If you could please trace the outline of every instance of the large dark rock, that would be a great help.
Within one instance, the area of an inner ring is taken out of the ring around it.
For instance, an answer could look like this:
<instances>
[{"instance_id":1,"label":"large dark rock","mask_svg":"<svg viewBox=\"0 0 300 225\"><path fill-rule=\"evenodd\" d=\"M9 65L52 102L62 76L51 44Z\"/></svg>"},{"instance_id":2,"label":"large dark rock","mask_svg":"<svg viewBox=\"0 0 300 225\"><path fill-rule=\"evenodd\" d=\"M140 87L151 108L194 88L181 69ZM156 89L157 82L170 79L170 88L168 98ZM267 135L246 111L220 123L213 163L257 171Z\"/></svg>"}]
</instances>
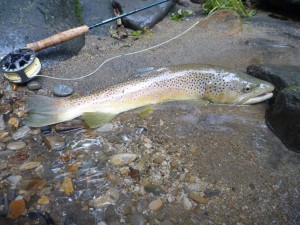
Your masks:
<instances>
[{"instance_id":1,"label":"large dark rock","mask_svg":"<svg viewBox=\"0 0 300 225\"><path fill-rule=\"evenodd\" d=\"M265 64L262 64L258 65L252 65L247 68L247 73L260 79L262 79L270 82L275 85L276 89L274 93L275 93L275 97L276 96L278 92L285 88L289 86L300 86L300 68L299 66L287 65L279 65Z\"/></svg>"},{"instance_id":2,"label":"large dark rock","mask_svg":"<svg viewBox=\"0 0 300 225\"><path fill-rule=\"evenodd\" d=\"M114 17L113 10L111 2L111 0L80 0L81 8L81 14L84 24L91 25L98 23L109 18ZM108 35L108 31L109 27L116 24L115 20L113 22L106 24L91 30L88 34L97 35Z\"/></svg>"},{"instance_id":3,"label":"large dark rock","mask_svg":"<svg viewBox=\"0 0 300 225\"><path fill-rule=\"evenodd\" d=\"M156 23L163 19L168 13L176 4L176 0L172 0L174 1L167 2L151 8L131 15L123 18L121 22L125 25L123 26L136 30L141 30L145 28L149 28L153 27ZM161 1L162 0L142 0L144 1L136 0L125 0L127 1L119 0L113 0L113 7L121 13L125 13L141 8L154 3Z\"/></svg>"},{"instance_id":4,"label":"large dark rock","mask_svg":"<svg viewBox=\"0 0 300 225\"><path fill-rule=\"evenodd\" d=\"M268 0L272 5L278 8L282 8L286 10L294 10L292 11L299 10L300 8L300 0Z\"/></svg>"},{"instance_id":5,"label":"large dark rock","mask_svg":"<svg viewBox=\"0 0 300 225\"><path fill-rule=\"evenodd\" d=\"M271 129L282 141L288 148L292 150L300 153L300 66L280 65L252 65L248 67L247 72L252 75L256 77L270 82L274 84L276 88L273 101L270 101L271 106L266 115L266 120L268 125Z\"/></svg>"},{"instance_id":6,"label":"large dark rock","mask_svg":"<svg viewBox=\"0 0 300 225\"><path fill-rule=\"evenodd\" d=\"M14 50L25 46L26 44L43 39L55 34L81 25L75 0L60 0L54 1L40 0L36 1L28 0L21 1L17 0L4 0L0 2L0 26L1 31L0 36L0 55L6 54ZM55 59L77 54L84 44L84 36L80 37L46 50L42 50L39 54L41 58L52 58L48 56L53 54Z\"/></svg>"},{"instance_id":7,"label":"large dark rock","mask_svg":"<svg viewBox=\"0 0 300 225\"><path fill-rule=\"evenodd\" d=\"M266 117L267 123L273 131L282 141L286 146L292 150L300 153L300 87L295 86L291 86L286 88L279 92L276 98L275 103L272 108L267 111Z\"/></svg>"}]
</instances>

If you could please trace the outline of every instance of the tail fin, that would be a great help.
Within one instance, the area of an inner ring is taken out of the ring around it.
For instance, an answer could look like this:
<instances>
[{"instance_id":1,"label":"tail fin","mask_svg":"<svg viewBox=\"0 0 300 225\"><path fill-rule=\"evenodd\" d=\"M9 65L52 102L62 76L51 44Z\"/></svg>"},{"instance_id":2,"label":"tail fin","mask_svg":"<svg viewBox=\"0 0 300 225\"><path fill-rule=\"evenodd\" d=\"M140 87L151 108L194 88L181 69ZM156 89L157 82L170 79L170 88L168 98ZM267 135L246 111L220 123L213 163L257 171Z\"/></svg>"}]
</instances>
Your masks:
<instances>
[{"instance_id":1,"label":"tail fin","mask_svg":"<svg viewBox=\"0 0 300 225\"><path fill-rule=\"evenodd\" d=\"M27 96L27 101L26 108L27 114L25 118L25 124L32 127L41 127L47 125L49 125L68 120L67 118L64 118L63 114L65 110L63 106L60 104L58 104L61 99L37 95ZM68 118L71 119L73 118Z\"/></svg>"}]
</instances>

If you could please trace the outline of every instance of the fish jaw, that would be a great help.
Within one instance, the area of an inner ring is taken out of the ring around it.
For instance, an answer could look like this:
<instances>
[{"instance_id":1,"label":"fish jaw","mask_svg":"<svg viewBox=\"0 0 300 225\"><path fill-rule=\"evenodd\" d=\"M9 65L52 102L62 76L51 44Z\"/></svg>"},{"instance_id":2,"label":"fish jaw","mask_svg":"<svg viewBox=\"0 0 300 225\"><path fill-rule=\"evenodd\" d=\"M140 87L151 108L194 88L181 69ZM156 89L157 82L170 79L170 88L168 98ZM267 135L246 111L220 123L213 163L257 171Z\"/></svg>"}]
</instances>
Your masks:
<instances>
[{"instance_id":1,"label":"fish jaw","mask_svg":"<svg viewBox=\"0 0 300 225\"><path fill-rule=\"evenodd\" d=\"M240 98L238 100L236 104L245 105L250 105L262 102L273 97L273 93L272 92L275 88L272 84L267 82L262 82L257 88L247 95L243 96Z\"/></svg>"},{"instance_id":2,"label":"fish jaw","mask_svg":"<svg viewBox=\"0 0 300 225\"><path fill-rule=\"evenodd\" d=\"M273 93L269 93L255 97L249 99L242 103L242 105L249 105L258 103L266 100L271 98L272 96L273 98Z\"/></svg>"}]
</instances>

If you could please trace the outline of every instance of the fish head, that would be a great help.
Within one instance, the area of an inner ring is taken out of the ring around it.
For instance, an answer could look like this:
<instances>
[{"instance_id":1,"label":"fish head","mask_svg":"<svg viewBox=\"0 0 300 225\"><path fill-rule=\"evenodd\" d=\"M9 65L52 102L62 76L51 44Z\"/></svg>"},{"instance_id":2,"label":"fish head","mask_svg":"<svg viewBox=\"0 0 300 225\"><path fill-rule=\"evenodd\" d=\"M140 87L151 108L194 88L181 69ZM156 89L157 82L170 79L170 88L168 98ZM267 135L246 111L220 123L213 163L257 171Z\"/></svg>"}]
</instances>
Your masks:
<instances>
[{"instance_id":1,"label":"fish head","mask_svg":"<svg viewBox=\"0 0 300 225\"><path fill-rule=\"evenodd\" d=\"M240 73L235 73L227 72L225 73L221 73L214 79L208 83L205 89L204 95L204 99L215 103L226 104L242 105L246 105L258 103L263 101L272 97L273 95L274 86L270 83L256 78L246 74Z\"/></svg>"}]
</instances>

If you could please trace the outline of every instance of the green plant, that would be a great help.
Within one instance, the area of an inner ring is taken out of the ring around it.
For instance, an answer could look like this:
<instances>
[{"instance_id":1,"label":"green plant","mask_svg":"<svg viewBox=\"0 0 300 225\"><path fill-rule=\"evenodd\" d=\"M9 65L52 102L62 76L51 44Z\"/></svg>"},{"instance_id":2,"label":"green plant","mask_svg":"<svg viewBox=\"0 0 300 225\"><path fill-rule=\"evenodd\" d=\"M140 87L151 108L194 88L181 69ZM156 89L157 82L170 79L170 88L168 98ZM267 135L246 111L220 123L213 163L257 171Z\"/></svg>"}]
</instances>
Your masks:
<instances>
[{"instance_id":1,"label":"green plant","mask_svg":"<svg viewBox=\"0 0 300 225\"><path fill-rule=\"evenodd\" d=\"M136 30L134 31L129 35L136 39L138 39L142 37L149 38L154 34L151 32L152 31L146 28L142 29L144 30Z\"/></svg>"},{"instance_id":2,"label":"green plant","mask_svg":"<svg viewBox=\"0 0 300 225\"><path fill-rule=\"evenodd\" d=\"M83 24L82 11L82 5L81 5L79 0L76 0L74 1L75 5L75 12L78 19L81 24Z\"/></svg>"},{"instance_id":3,"label":"green plant","mask_svg":"<svg viewBox=\"0 0 300 225\"><path fill-rule=\"evenodd\" d=\"M203 8L204 12L210 14L218 10L223 9L230 9L235 11L241 15L239 16L246 17L252 16L256 13L255 12L254 10L248 10L243 3L242 0L205 0L203 6Z\"/></svg>"},{"instance_id":4,"label":"green plant","mask_svg":"<svg viewBox=\"0 0 300 225\"><path fill-rule=\"evenodd\" d=\"M183 20L184 18L190 16L194 14L193 11L190 10L180 9L177 12L173 13L172 12L171 18L172 20L179 21Z\"/></svg>"}]
</instances>

